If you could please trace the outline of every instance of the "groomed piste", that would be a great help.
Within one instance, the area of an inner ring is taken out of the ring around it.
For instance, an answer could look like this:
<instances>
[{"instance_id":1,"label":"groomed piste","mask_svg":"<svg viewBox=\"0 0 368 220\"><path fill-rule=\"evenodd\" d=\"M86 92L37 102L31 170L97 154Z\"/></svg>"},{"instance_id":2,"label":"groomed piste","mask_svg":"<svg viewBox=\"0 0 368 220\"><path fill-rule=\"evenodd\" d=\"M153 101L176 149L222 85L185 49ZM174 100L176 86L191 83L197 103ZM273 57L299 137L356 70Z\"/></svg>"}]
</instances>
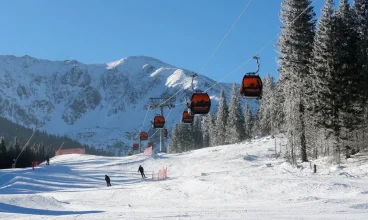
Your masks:
<instances>
[{"instance_id":1,"label":"groomed piste","mask_svg":"<svg viewBox=\"0 0 368 220\"><path fill-rule=\"evenodd\" d=\"M59 219L76 219L80 220L109 219L281 219L368 219L368 157L366 152L361 152L339 165L331 165L323 158L293 167L281 157L275 160L274 139L267 137L247 142L231 145L212 147L179 154L159 154L149 158L141 154L127 157L103 157L87 155L63 155L52 158L49 166L42 164L36 168L0 170L0 219L19 219L34 220L54 218ZM152 172L167 167L168 177L159 181L152 180ZM147 178L143 180L138 171L139 164L144 167ZM107 187L104 178L105 174L110 175L112 187ZM277 136L277 146L286 144L282 137ZM309 167L317 163L317 174Z\"/></svg>"}]
</instances>

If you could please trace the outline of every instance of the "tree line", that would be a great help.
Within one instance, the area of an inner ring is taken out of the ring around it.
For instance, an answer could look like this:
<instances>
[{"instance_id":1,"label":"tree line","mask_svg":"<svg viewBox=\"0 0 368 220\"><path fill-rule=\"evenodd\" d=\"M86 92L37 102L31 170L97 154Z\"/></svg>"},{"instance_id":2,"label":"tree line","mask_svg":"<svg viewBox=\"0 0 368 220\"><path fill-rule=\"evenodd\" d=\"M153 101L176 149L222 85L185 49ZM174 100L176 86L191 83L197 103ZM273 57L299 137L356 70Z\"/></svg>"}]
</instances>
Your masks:
<instances>
[{"instance_id":1,"label":"tree line","mask_svg":"<svg viewBox=\"0 0 368 220\"><path fill-rule=\"evenodd\" d=\"M194 117L193 123L189 124L180 123L175 125L171 133L171 142L169 145L169 152L185 152L194 149L198 149L206 147L237 143L245 140L259 133L259 129L255 129L254 126L257 120L257 115L252 113L250 106L248 103L244 109L240 101L239 88L235 83L233 86L229 107L227 103L225 92L221 91L218 109L215 115L210 113L201 117Z\"/></svg>"},{"instance_id":2,"label":"tree line","mask_svg":"<svg viewBox=\"0 0 368 220\"><path fill-rule=\"evenodd\" d=\"M95 148L87 145L83 145L76 141L64 136L50 135L43 131L36 131L29 144L24 149L24 150L17 160L16 167L19 168L30 167L33 161L45 161L47 157L53 157L56 151L62 146L62 149L80 148L84 148L87 154L98 155L111 156L111 153L98 150ZM33 130L14 123L4 118L0 117L0 169L11 168L15 160L21 152L26 143L33 133Z\"/></svg>"},{"instance_id":3,"label":"tree line","mask_svg":"<svg viewBox=\"0 0 368 220\"><path fill-rule=\"evenodd\" d=\"M280 16L282 23L281 32L278 43L279 57L279 79L277 87L277 100L280 104L282 111L277 114L278 122L278 129L287 135L287 158L294 164L298 160L305 162L312 158L317 158L321 156L330 156L334 162L340 162L342 153L349 148L356 152L367 147L364 143L366 139L365 134L367 130L368 56L368 0L355 0L354 5L350 5L348 0L340 0L336 9L333 0L326 0L318 23L315 19L315 12L310 0L284 0Z\"/></svg>"}]
</instances>

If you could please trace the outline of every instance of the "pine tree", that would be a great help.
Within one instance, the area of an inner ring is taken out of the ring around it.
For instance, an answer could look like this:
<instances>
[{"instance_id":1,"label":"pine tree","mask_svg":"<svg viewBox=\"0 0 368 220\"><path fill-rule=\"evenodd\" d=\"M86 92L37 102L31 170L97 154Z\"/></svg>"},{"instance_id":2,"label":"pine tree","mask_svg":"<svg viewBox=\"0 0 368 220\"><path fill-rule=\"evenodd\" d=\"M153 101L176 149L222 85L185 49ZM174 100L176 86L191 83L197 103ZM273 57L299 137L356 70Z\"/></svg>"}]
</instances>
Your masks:
<instances>
[{"instance_id":1,"label":"pine tree","mask_svg":"<svg viewBox=\"0 0 368 220\"><path fill-rule=\"evenodd\" d=\"M219 105L218 110L216 116L216 129L215 144L216 146L223 145L226 143L226 129L228 117L229 111L228 113L228 108L225 95L225 93L222 89L220 96Z\"/></svg>"},{"instance_id":2,"label":"pine tree","mask_svg":"<svg viewBox=\"0 0 368 220\"><path fill-rule=\"evenodd\" d=\"M259 110L259 124L260 132L261 136L270 135L272 130L276 125L276 106L275 99L276 85L273 77L269 74L267 74L267 75L263 80L263 91L262 100L260 101Z\"/></svg>"},{"instance_id":3,"label":"pine tree","mask_svg":"<svg viewBox=\"0 0 368 220\"><path fill-rule=\"evenodd\" d=\"M245 137L247 138L251 138L252 136L252 132L254 121L253 115L250 107L248 103L247 103L245 108L244 119L244 123Z\"/></svg>"},{"instance_id":4,"label":"pine tree","mask_svg":"<svg viewBox=\"0 0 368 220\"><path fill-rule=\"evenodd\" d=\"M0 138L0 161L1 159L0 164L0 169L7 168L8 164L7 163L7 151L5 143L4 138Z\"/></svg>"},{"instance_id":5,"label":"pine tree","mask_svg":"<svg viewBox=\"0 0 368 220\"><path fill-rule=\"evenodd\" d=\"M356 28L358 32L359 36L358 46L359 50L358 49L359 55L359 72L361 76L361 89L363 93L363 101L365 105L364 108L365 114L368 115L368 104L366 98L368 98L368 40L368 0L355 0L354 8L356 19ZM366 139L366 135L368 128L368 117L366 116L363 124L364 128L361 132L363 141L367 141ZM364 143L362 147L367 147ZM360 148L360 146L357 147Z\"/></svg>"},{"instance_id":6,"label":"pine tree","mask_svg":"<svg viewBox=\"0 0 368 220\"><path fill-rule=\"evenodd\" d=\"M168 153L175 153L179 152L178 147L178 130L179 128L177 123L176 125L174 125L172 130L171 139L169 150L170 152Z\"/></svg>"},{"instance_id":7,"label":"pine tree","mask_svg":"<svg viewBox=\"0 0 368 220\"><path fill-rule=\"evenodd\" d=\"M215 140L216 141L217 130L216 123L215 119L213 115L209 113L208 116L208 126L209 140L210 138L209 142L210 146L216 146Z\"/></svg>"},{"instance_id":8,"label":"pine tree","mask_svg":"<svg viewBox=\"0 0 368 220\"><path fill-rule=\"evenodd\" d=\"M325 123L330 124L330 119L326 116L325 112L331 112L333 101L332 91L330 89L333 85L333 71L335 53L334 44L335 37L334 30L334 13L333 0L326 0L318 24L314 42L312 63L311 68L312 76L312 81L311 85L313 88L309 101L310 116L313 122L312 125L315 124L324 130L326 126ZM311 136L314 132L310 132ZM326 131L321 133L326 134Z\"/></svg>"},{"instance_id":9,"label":"pine tree","mask_svg":"<svg viewBox=\"0 0 368 220\"><path fill-rule=\"evenodd\" d=\"M226 142L229 143L237 143L245 139L244 118L242 111L242 107L239 98L239 90L234 82L232 89L231 100L230 99L229 115L227 121L227 125L229 125L226 130Z\"/></svg>"},{"instance_id":10,"label":"pine tree","mask_svg":"<svg viewBox=\"0 0 368 220\"><path fill-rule=\"evenodd\" d=\"M280 77L279 84L279 88L283 96L282 100L284 107L286 124L287 122L288 133L293 133L293 137L297 136L297 142L299 143L302 162L307 161L307 148L305 138L305 120L304 116L305 112L305 96L307 92L305 88L308 88L308 76L310 75L309 64L312 52L315 21L313 20L315 15L310 0L283 0L280 17L283 24L281 28L282 32L280 36L278 45L280 54L279 63L279 71ZM291 147L290 142L296 143L288 137L288 142Z\"/></svg>"},{"instance_id":11,"label":"pine tree","mask_svg":"<svg viewBox=\"0 0 368 220\"><path fill-rule=\"evenodd\" d=\"M362 79L359 79L358 60L354 59L357 52L357 45L358 39L356 30L354 28L354 17L347 0L340 0L338 11L333 15L333 0L327 0L322 12L321 18L319 22L314 44L313 57L313 65L312 70L314 78L315 95L313 108L315 113L315 120L322 130L326 130L326 138L331 138L332 148L335 152L340 152L341 145L341 140L346 132L354 130L361 122L363 114L363 109L360 105L362 104L362 93L359 88ZM336 160L340 158L338 153Z\"/></svg>"},{"instance_id":12,"label":"pine tree","mask_svg":"<svg viewBox=\"0 0 368 220\"><path fill-rule=\"evenodd\" d=\"M204 148L210 146L211 129L212 123L211 118L211 114L208 114L204 116L201 121L202 135L203 144L202 144Z\"/></svg>"},{"instance_id":13,"label":"pine tree","mask_svg":"<svg viewBox=\"0 0 368 220\"><path fill-rule=\"evenodd\" d=\"M201 118L199 117L194 117L193 123L192 126L193 132L192 132L194 144L194 148L197 149L203 148L203 133L201 123Z\"/></svg>"}]
</instances>

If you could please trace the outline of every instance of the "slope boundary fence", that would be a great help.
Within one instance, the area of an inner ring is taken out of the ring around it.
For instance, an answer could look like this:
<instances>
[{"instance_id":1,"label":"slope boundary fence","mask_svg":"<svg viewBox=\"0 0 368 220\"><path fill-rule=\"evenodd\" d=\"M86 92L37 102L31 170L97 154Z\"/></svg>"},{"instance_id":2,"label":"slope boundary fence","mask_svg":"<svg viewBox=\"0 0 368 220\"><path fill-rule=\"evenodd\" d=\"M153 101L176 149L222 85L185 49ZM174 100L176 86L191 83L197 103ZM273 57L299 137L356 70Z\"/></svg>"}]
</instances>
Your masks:
<instances>
[{"instance_id":1,"label":"slope boundary fence","mask_svg":"<svg viewBox=\"0 0 368 220\"><path fill-rule=\"evenodd\" d=\"M167 168L163 168L161 169L157 172L154 172L153 170L152 175L152 180L162 180L167 178Z\"/></svg>"}]
</instances>

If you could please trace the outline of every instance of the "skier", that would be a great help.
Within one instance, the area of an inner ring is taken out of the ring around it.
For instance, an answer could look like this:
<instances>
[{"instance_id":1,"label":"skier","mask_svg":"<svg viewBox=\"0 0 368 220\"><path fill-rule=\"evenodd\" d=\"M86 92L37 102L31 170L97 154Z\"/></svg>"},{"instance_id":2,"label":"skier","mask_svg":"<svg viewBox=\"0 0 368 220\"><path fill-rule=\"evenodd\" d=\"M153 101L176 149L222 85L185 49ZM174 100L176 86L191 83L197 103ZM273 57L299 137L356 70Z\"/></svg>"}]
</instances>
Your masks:
<instances>
[{"instance_id":1,"label":"skier","mask_svg":"<svg viewBox=\"0 0 368 220\"><path fill-rule=\"evenodd\" d=\"M109 176L105 175L105 180L107 184L108 188L110 185L111 187L110 180Z\"/></svg>"},{"instance_id":2,"label":"skier","mask_svg":"<svg viewBox=\"0 0 368 220\"><path fill-rule=\"evenodd\" d=\"M51 165L49 163L50 159L49 154L47 157L47 161L46 165Z\"/></svg>"},{"instance_id":3,"label":"skier","mask_svg":"<svg viewBox=\"0 0 368 220\"><path fill-rule=\"evenodd\" d=\"M141 173L142 177L142 178L146 178L145 174L144 173L144 169L140 164L138 171L139 172Z\"/></svg>"}]
</instances>

